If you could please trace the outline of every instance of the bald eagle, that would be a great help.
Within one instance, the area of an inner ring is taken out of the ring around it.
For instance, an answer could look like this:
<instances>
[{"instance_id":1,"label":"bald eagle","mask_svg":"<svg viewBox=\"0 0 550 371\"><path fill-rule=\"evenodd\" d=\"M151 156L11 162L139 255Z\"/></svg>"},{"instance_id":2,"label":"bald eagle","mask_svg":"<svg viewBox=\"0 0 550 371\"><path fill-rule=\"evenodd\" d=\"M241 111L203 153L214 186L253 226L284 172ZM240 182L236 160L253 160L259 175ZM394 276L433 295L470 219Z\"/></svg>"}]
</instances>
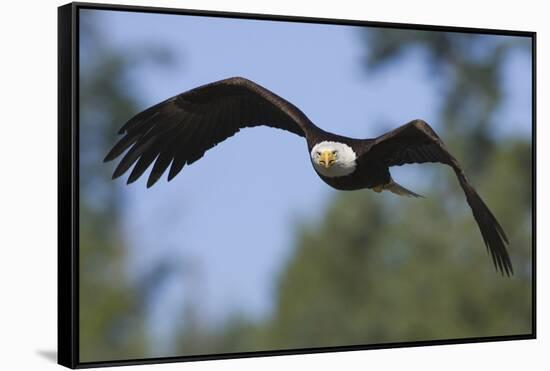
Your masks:
<instances>
[{"instance_id":1,"label":"bald eagle","mask_svg":"<svg viewBox=\"0 0 550 371\"><path fill-rule=\"evenodd\" d=\"M496 268L503 274L513 275L512 265L506 248L508 240L500 224L468 180L458 162L449 152L442 141L430 126L422 120L417 119L375 138L367 139L355 139L327 132L314 125L302 111L288 101L250 80L240 77L233 77L198 87L167 99L137 114L121 127L119 134L123 136L105 157L105 161L111 161L127 151L114 171L113 179L121 176L135 164L128 178L128 184L137 180L149 166L153 164L146 186L151 188L169 167L168 181L174 178L186 164L190 165L202 157L206 151L245 128L263 125L284 130L302 137L306 140L313 168L321 179L333 188L340 190L370 189L376 192L388 191L400 195L414 197L420 196L396 183L391 177L389 167L407 164L433 162L448 165L454 170Z\"/></svg>"}]
</instances>

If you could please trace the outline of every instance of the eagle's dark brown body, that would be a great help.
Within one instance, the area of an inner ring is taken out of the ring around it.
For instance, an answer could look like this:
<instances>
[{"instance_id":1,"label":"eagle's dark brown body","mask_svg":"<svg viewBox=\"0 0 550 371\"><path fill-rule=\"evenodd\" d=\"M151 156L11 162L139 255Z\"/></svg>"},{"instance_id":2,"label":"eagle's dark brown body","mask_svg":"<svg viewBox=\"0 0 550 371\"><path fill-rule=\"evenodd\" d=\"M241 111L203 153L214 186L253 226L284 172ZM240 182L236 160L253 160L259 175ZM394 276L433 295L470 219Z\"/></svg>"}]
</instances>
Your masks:
<instances>
[{"instance_id":1,"label":"eagle's dark brown body","mask_svg":"<svg viewBox=\"0 0 550 371\"><path fill-rule=\"evenodd\" d=\"M317 173L323 181L332 187L338 190L349 191L358 190L368 188L372 188L390 183L391 179L389 168L375 163L370 163L367 161L359 161L356 169L352 174L341 177L327 177Z\"/></svg>"},{"instance_id":2,"label":"eagle's dark brown body","mask_svg":"<svg viewBox=\"0 0 550 371\"><path fill-rule=\"evenodd\" d=\"M354 139L326 132L314 125L300 109L274 93L251 81L240 77L235 77L201 86L168 99L134 116L121 129L119 133L124 135L106 156L105 161L109 161L126 152L113 174L113 178L117 178L133 166L127 183L135 182L152 164L152 169L146 186L151 187L169 167L168 181L177 175L185 165L190 165L202 157L206 151L244 128L264 125L288 131L306 139L309 151L317 144L326 141L343 143L352 148L356 155L356 166L353 172L346 176L328 177L318 174L329 185L340 190L356 190L366 188L380 188L392 183L389 167L413 163L438 162L449 166L453 169L462 188L496 267L503 273L512 274L512 265L506 249L507 238L501 226L467 179L457 160L450 154L441 140L428 124L421 120L414 120L378 137L370 139Z\"/></svg>"}]
</instances>

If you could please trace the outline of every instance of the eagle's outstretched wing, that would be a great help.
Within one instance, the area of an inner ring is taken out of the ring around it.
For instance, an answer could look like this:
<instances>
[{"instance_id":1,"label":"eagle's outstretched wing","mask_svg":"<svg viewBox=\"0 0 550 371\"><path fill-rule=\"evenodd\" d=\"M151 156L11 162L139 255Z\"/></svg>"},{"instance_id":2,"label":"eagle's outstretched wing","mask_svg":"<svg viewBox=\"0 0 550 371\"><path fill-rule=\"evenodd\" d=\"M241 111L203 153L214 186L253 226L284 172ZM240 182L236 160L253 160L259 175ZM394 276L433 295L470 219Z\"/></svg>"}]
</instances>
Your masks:
<instances>
[{"instance_id":1,"label":"eagle's outstretched wing","mask_svg":"<svg viewBox=\"0 0 550 371\"><path fill-rule=\"evenodd\" d=\"M154 161L153 167L148 179L147 187L153 186L171 164L168 181L181 171L185 164L190 164L201 158L207 150L235 134L242 128L264 125L288 131L303 137L315 126L300 110L289 102L257 84L242 77L234 77L201 86L170 98L145 110L131 118L120 130L118 134L124 134L107 155L105 161L111 161L128 150L114 171L113 178L121 176L135 163L127 182L131 183L138 179Z\"/></svg>"},{"instance_id":2,"label":"eagle's outstretched wing","mask_svg":"<svg viewBox=\"0 0 550 371\"><path fill-rule=\"evenodd\" d=\"M381 162L387 166L397 166L405 164L433 162L443 163L452 167L465 194L467 202L471 208L486 245L491 254L495 266L504 274L513 274L513 268L506 247L508 240L503 229L490 210L469 182L457 160L451 155L440 138L428 124L421 120L414 120L375 139L370 148L364 155L368 157L369 161Z\"/></svg>"}]
</instances>

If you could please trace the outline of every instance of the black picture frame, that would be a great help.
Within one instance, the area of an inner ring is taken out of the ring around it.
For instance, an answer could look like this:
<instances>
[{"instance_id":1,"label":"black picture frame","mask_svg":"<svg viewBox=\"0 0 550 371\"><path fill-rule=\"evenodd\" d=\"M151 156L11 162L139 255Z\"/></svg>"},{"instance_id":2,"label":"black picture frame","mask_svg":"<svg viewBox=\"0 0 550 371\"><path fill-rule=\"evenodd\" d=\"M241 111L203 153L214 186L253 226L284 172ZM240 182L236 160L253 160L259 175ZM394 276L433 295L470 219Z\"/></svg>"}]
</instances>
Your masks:
<instances>
[{"instance_id":1,"label":"black picture frame","mask_svg":"<svg viewBox=\"0 0 550 371\"><path fill-rule=\"evenodd\" d=\"M536 339L536 154L536 32L472 28L335 19L212 11L151 7L76 2L58 7L58 363L69 368L79 368L191 361L298 354L406 347L532 339ZM79 11L83 9L92 9L118 11L186 15L309 23L366 26L405 29L520 36L531 38L532 45L532 193L532 236L533 240L532 269L532 333L524 335L499 336L459 339L448 339L366 345L360 345L237 353L138 359L124 359L109 361L79 362L79 270L79 214L78 210L79 188Z\"/></svg>"}]
</instances>

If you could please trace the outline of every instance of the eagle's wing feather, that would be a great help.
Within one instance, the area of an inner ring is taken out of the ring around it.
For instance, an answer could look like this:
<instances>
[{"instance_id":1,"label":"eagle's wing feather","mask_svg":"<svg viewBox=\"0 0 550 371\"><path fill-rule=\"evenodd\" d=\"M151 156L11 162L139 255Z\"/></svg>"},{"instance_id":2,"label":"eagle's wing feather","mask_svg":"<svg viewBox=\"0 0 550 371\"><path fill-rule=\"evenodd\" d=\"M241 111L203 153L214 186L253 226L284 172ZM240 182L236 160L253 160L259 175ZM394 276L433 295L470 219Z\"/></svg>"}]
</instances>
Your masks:
<instances>
[{"instance_id":1,"label":"eagle's wing feather","mask_svg":"<svg viewBox=\"0 0 550 371\"><path fill-rule=\"evenodd\" d=\"M257 84L241 77L235 77L204 85L172 97L137 114L121 127L119 133L124 135L105 157L105 161L111 161L127 151L114 171L113 178L118 178L134 165L127 183L134 182L153 164L147 183L148 187L152 186L171 165L168 179L170 180L179 173L184 166L200 159L206 151L244 128L264 125L288 131L306 138L308 130L312 130L316 127L299 109L289 102Z\"/></svg>"},{"instance_id":2,"label":"eagle's wing feather","mask_svg":"<svg viewBox=\"0 0 550 371\"><path fill-rule=\"evenodd\" d=\"M502 273L513 274L513 268L506 247L508 240L498 221L470 183L464 173L459 163L449 152L442 141L430 126L422 120L414 120L373 140L371 148L364 154L372 161L380 161L388 167L414 163L436 162L445 164L452 167L465 194L467 202L471 208L486 245L491 254L494 264Z\"/></svg>"}]
</instances>

